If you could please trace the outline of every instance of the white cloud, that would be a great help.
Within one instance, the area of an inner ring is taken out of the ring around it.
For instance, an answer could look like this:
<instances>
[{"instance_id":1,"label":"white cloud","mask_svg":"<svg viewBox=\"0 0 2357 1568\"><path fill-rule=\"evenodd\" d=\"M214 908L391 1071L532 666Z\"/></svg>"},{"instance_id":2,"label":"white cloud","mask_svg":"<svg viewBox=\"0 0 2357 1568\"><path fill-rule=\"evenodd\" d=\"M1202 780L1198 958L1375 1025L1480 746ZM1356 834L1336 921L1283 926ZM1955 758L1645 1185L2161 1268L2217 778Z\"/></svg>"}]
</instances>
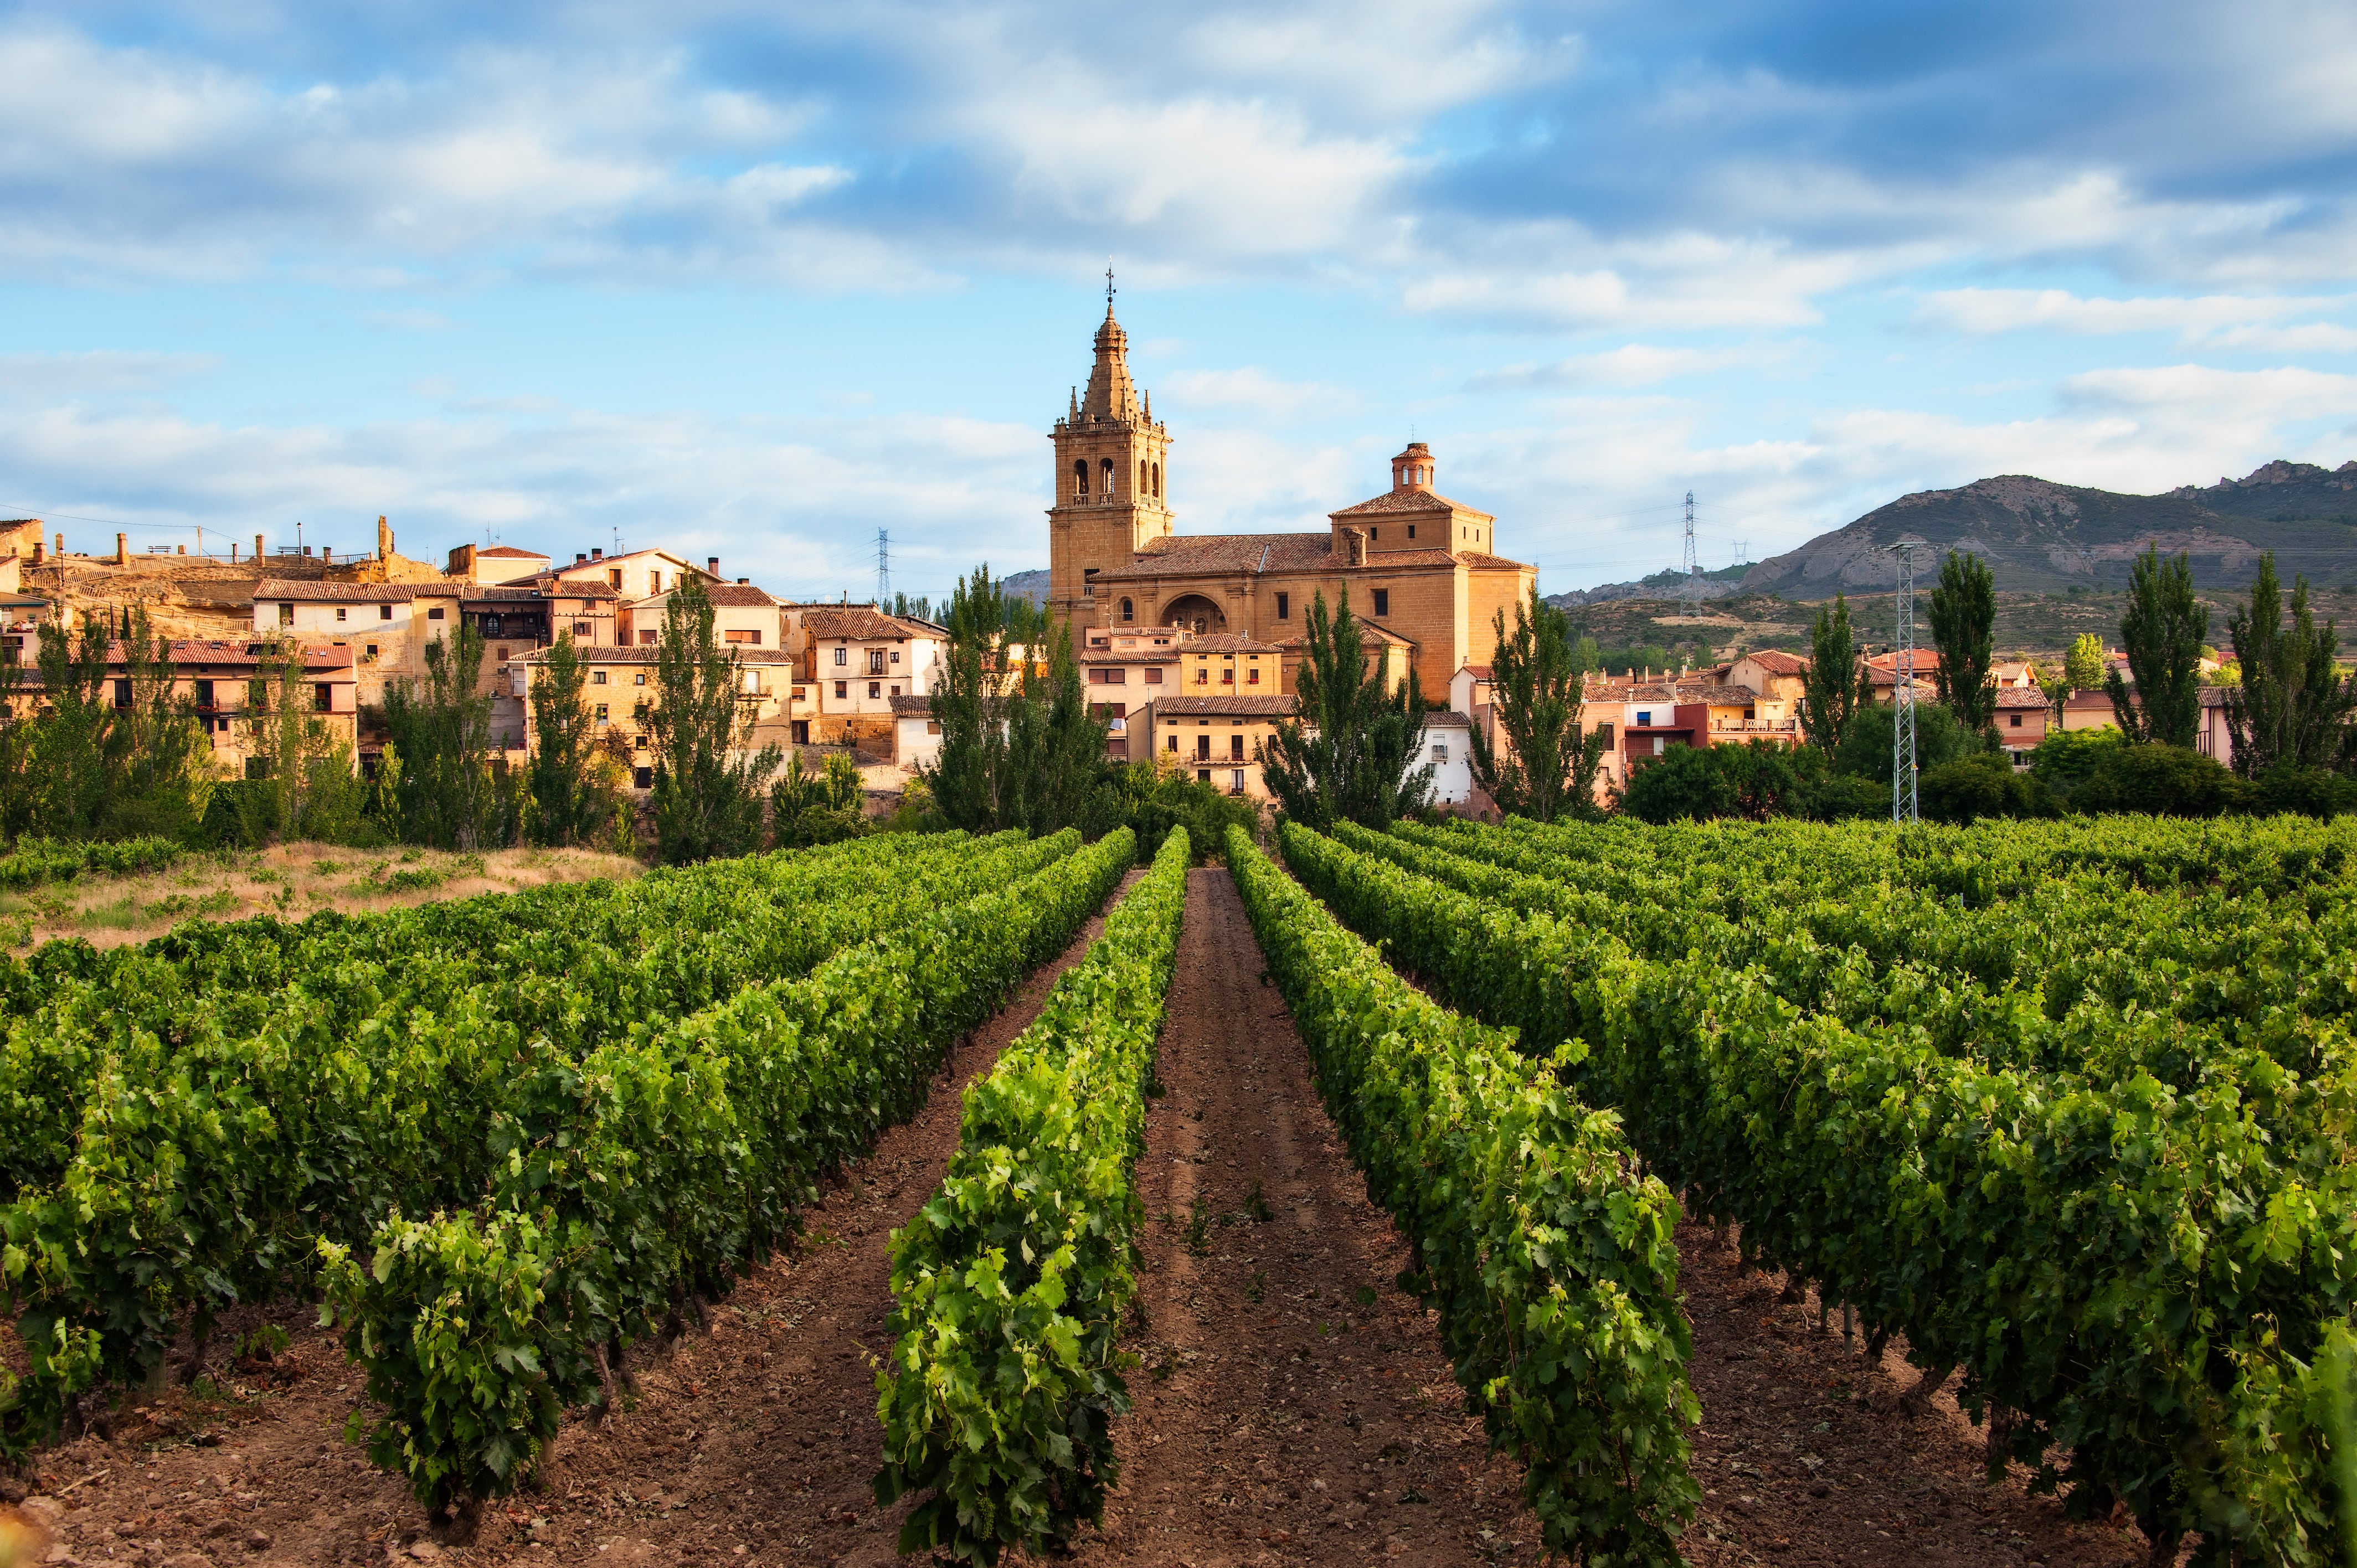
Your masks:
<instances>
[{"instance_id":1,"label":"white cloud","mask_svg":"<svg viewBox=\"0 0 2357 1568\"><path fill-rule=\"evenodd\" d=\"M1350 389L1329 382L1280 381L1256 366L1233 369L1181 371L1164 374L1155 389L1169 406L1185 409L1237 409L1281 419L1302 415L1333 415L1350 413L1359 407L1361 400Z\"/></svg>"},{"instance_id":2,"label":"white cloud","mask_svg":"<svg viewBox=\"0 0 2357 1568\"><path fill-rule=\"evenodd\" d=\"M0 352L0 398L12 403L33 403L92 394L117 394L155 391L217 370L221 361L210 355L131 351L92 350L75 352Z\"/></svg>"},{"instance_id":3,"label":"white cloud","mask_svg":"<svg viewBox=\"0 0 2357 1568\"><path fill-rule=\"evenodd\" d=\"M1792 365L1803 356L1801 345L1792 342L1738 343L1722 347L1669 347L1639 343L1547 362L1512 364L1476 374L1467 383L1470 391L1503 391L1652 385L1689 376L1716 374L1736 370L1763 370Z\"/></svg>"},{"instance_id":4,"label":"white cloud","mask_svg":"<svg viewBox=\"0 0 2357 1568\"><path fill-rule=\"evenodd\" d=\"M1922 328L1983 337L2034 328L2082 336L2169 332L2182 345L2253 352L2345 351L2357 346L2357 331L2326 322L2280 326L2288 317L2346 311L2357 306L2357 296L2276 296L2218 295L2198 296L2088 297L2060 289L1964 289L1936 292L1922 298L1910 319Z\"/></svg>"}]
</instances>

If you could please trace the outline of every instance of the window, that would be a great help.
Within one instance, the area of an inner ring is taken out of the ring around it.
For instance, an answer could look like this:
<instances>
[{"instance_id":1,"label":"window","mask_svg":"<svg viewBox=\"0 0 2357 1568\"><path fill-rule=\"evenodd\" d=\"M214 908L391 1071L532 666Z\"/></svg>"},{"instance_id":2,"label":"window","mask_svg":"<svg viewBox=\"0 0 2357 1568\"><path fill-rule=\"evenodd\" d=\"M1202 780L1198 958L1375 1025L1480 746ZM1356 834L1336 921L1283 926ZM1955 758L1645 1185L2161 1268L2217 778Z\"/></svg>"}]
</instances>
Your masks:
<instances>
[{"instance_id":1,"label":"window","mask_svg":"<svg viewBox=\"0 0 2357 1568\"><path fill-rule=\"evenodd\" d=\"M572 623L572 633L576 639L591 637L592 633L591 622L577 620Z\"/></svg>"},{"instance_id":2,"label":"window","mask_svg":"<svg viewBox=\"0 0 2357 1568\"><path fill-rule=\"evenodd\" d=\"M845 666L848 661L848 651L846 647L839 646L834 650L834 662L835 666L840 667Z\"/></svg>"},{"instance_id":3,"label":"window","mask_svg":"<svg viewBox=\"0 0 2357 1568\"><path fill-rule=\"evenodd\" d=\"M380 605L380 621L388 621L393 618L393 607L389 603ZM586 623L576 625L576 630L587 636L587 628Z\"/></svg>"},{"instance_id":4,"label":"window","mask_svg":"<svg viewBox=\"0 0 2357 1568\"><path fill-rule=\"evenodd\" d=\"M610 568L608 572L608 585L618 590L623 586L623 572L618 568Z\"/></svg>"},{"instance_id":5,"label":"window","mask_svg":"<svg viewBox=\"0 0 2357 1568\"><path fill-rule=\"evenodd\" d=\"M215 706L214 683L209 680L199 680L194 682L194 699L196 706L202 710Z\"/></svg>"},{"instance_id":6,"label":"window","mask_svg":"<svg viewBox=\"0 0 2357 1568\"><path fill-rule=\"evenodd\" d=\"M1174 754L1178 750L1178 737L1173 734L1166 738L1166 751Z\"/></svg>"},{"instance_id":7,"label":"window","mask_svg":"<svg viewBox=\"0 0 2357 1568\"><path fill-rule=\"evenodd\" d=\"M662 575L660 570L649 572L649 591L651 596L662 593Z\"/></svg>"},{"instance_id":8,"label":"window","mask_svg":"<svg viewBox=\"0 0 2357 1568\"><path fill-rule=\"evenodd\" d=\"M633 775L634 788L642 790L651 789L651 768L641 766L634 768Z\"/></svg>"},{"instance_id":9,"label":"window","mask_svg":"<svg viewBox=\"0 0 2357 1568\"><path fill-rule=\"evenodd\" d=\"M724 642L731 644L759 646L762 640L760 631L757 628L745 629L729 629L724 631Z\"/></svg>"},{"instance_id":10,"label":"window","mask_svg":"<svg viewBox=\"0 0 2357 1568\"><path fill-rule=\"evenodd\" d=\"M1448 748L1445 743L1436 743L1431 748L1431 761L1436 764L1446 764L1448 759Z\"/></svg>"},{"instance_id":11,"label":"window","mask_svg":"<svg viewBox=\"0 0 2357 1568\"><path fill-rule=\"evenodd\" d=\"M1660 757L1665 754L1666 737L1661 736L1655 736L1652 740L1652 756Z\"/></svg>"},{"instance_id":12,"label":"window","mask_svg":"<svg viewBox=\"0 0 2357 1568\"><path fill-rule=\"evenodd\" d=\"M1255 660L1248 671L1246 684L1259 684L1261 678L1261 671Z\"/></svg>"},{"instance_id":13,"label":"window","mask_svg":"<svg viewBox=\"0 0 2357 1568\"><path fill-rule=\"evenodd\" d=\"M496 650L497 661L507 662L511 656L511 650L504 645Z\"/></svg>"},{"instance_id":14,"label":"window","mask_svg":"<svg viewBox=\"0 0 2357 1568\"><path fill-rule=\"evenodd\" d=\"M603 703L598 703L594 706L593 715L596 721L600 724L608 723L608 704Z\"/></svg>"},{"instance_id":15,"label":"window","mask_svg":"<svg viewBox=\"0 0 2357 1568\"><path fill-rule=\"evenodd\" d=\"M1378 588L1372 591L1373 607L1373 614L1378 617L1386 617L1389 613L1389 590Z\"/></svg>"},{"instance_id":16,"label":"window","mask_svg":"<svg viewBox=\"0 0 2357 1568\"><path fill-rule=\"evenodd\" d=\"M1222 673L1222 683L1227 685L1234 684L1235 671L1232 664L1223 667Z\"/></svg>"},{"instance_id":17,"label":"window","mask_svg":"<svg viewBox=\"0 0 2357 1568\"><path fill-rule=\"evenodd\" d=\"M591 672L591 683L600 685L608 683L608 672L603 670L596 670Z\"/></svg>"},{"instance_id":18,"label":"window","mask_svg":"<svg viewBox=\"0 0 2357 1568\"><path fill-rule=\"evenodd\" d=\"M1144 672L1144 682L1148 683L1162 683L1163 672L1160 667L1155 666L1146 669Z\"/></svg>"},{"instance_id":19,"label":"window","mask_svg":"<svg viewBox=\"0 0 2357 1568\"><path fill-rule=\"evenodd\" d=\"M926 728L927 734L936 736L942 734L942 726L938 721L928 721Z\"/></svg>"},{"instance_id":20,"label":"window","mask_svg":"<svg viewBox=\"0 0 2357 1568\"><path fill-rule=\"evenodd\" d=\"M1608 721L1598 725L1595 733L1601 737L1603 748L1609 752L1612 747L1614 739L1614 725Z\"/></svg>"},{"instance_id":21,"label":"window","mask_svg":"<svg viewBox=\"0 0 2357 1568\"><path fill-rule=\"evenodd\" d=\"M427 619L434 621L438 621L446 619L446 612L444 608L439 607L430 608L427 612Z\"/></svg>"},{"instance_id":22,"label":"window","mask_svg":"<svg viewBox=\"0 0 2357 1568\"><path fill-rule=\"evenodd\" d=\"M1412 542L1416 536L1416 524L1407 524L1407 536Z\"/></svg>"},{"instance_id":23,"label":"window","mask_svg":"<svg viewBox=\"0 0 2357 1568\"><path fill-rule=\"evenodd\" d=\"M1283 620L1289 618L1289 593L1280 592L1276 596L1276 618Z\"/></svg>"},{"instance_id":24,"label":"window","mask_svg":"<svg viewBox=\"0 0 2357 1568\"><path fill-rule=\"evenodd\" d=\"M1103 683L1118 684L1126 684L1126 670L1115 667L1099 671L1103 678Z\"/></svg>"},{"instance_id":25,"label":"window","mask_svg":"<svg viewBox=\"0 0 2357 1568\"><path fill-rule=\"evenodd\" d=\"M128 679L118 679L113 682L113 704L119 708L130 708L133 703L133 682Z\"/></svg>"},{"instance_id":26,"label":"window","mask_svg":"<svg viewBox=\"0 0 2357 1568\"><path fill-rule=\"evenodd\" d=\"M640 646L655 646L659 640L659 631L642 628L638 634Z\"/></svg>"},{"instance_id":27,"label":"window","mask_svg":"<svg viewBox=\"0 0 2357 1568\"><path fill-rule=\"evenodd\" d=\"M1126 596L1119 601L1119 619L1125 624L1134 621L1134 602Z\"/></svg>"},{"instance_id":28,"label":"window","mask_svg":"<svg viewBox=\"0 0 2357 1568\"><path fill-rule=\"evenodd\" d=\"M280 603L277 607L278 611L278 624L282 627L290 627L294 620L294 605L290 603Z\"/></svg>"},{"instance_id":29,"label":"window","mask_svg":"<svg viewBox=\"0 0 2357 1568\"><path fill-rule=\"evenodd\" d=\"M1369 539L1370 542L1379 540L1380 531L1378 527L1371 527L1369 531Z\"/></svg>"},{"instance_id":30,"label":"window","mask_svg":"<svg viewBox=\"0 0 2357 1568\"><path fill-rule=\"evenodd\" d=\"M1197 769L1197 781L1207 784L1211 782L1211 769L1207 768Z\"/></svg>"},{"instance_id":31,"label":"window","mask_svg":"<svg viewBox=\"0 0 2357 1568\"><path fill-rule=\"evenodd\" d=\"M1102 470L1103 490L1104 499L1111 499L1115 492L1114 476L1115 470L1114 460L1108 457L1102 460Z\"/></svg>"},{"instance_id":32,"label":"window","mask_svg":"<svg viewBox=\"0 0 2357 1568\"><path fill-rule=\"evenodd\" d=\"M1231 771L1231 794L1242 796L1245 791L1245 771L1240 768Z\"/></svg>"},{"instance_id":33,"label":"window","mask_svg":"<svg viewBox=\"0 0 2357 1568\"><path fill-rule=\"evenodd\" d=\"M869 650L867 660L867 672L871 674L880 674L884 672L886 664L884 650Z\"/></svg>"},{"instance_id":34,"label":"window","mask_svg":"<svg viewBox=\"0 0 2357 1568\"><path fill-rule=\"evenodd\" d=\"M1200 663L1195 668L1195 684L1201 685L1208 684L1209 671L1207 665Z\"/></svg>"},{"instance_id":35,"label":"window","mask_svg":"<svg viewBox=\"0 0 2357 1568\"><path fill-rule=\"evenodd\" d=\"M880 694L880 682L870 681L867 684L867 696L871 699L877 698Z\"/></svg>"},{"instance_id":36,"label":"window","mask_svg":"<svg viewBox=\"0 0 2357 1568\"><path fill-rule=\"evenodd\" d=\"M635 673L634 680L634 685L642 687L647 684L648 677L644 671Z\"/></svg>"},{"instance_id":37,"label":"window","mask_svg":"<svg viewBox=\"0 0 2357 1568\"><path fill-rule=\"evenodd\" d=\"M335 619L339 622L345 622L348 618L348 609L344 607L338 607L335 611Z\"/></svg>"},{"instance_id":38,"label":"window","mask_svg":"<svg viewBox=\"0 0 2357 1568\"><path fill-rule=\"evenodd\" d=\"M1147 461L1141 457L1138 466L1138 493L1142 495L1150 494Z\"/></svg>"},{"instance_id":39,"label":"window","mask_svg":"<svg viewBox=\"0 0 2357 1568\"><path fill-rule=\"evenodd\" d=\"M1244 738L1241 733L1231 735L1230 756L1231 760L1242 760L1244 756Z\"/></svg>"},{"instance_id":40,"label":"window","mask_svg":"<svg viewBox=\"0 0 2357 1568\"><path fill-rule=\"evenodd\" d=\"M2023 720L2023 715L2018 712L2008 716L2009 727L2018 728L2022 727Z\"/></svg>"},{"instance_id":41,"label":"window","mask_svg":"<svg viewBox=\"0 0 2357 1568\"><path fill-rule=\"evenodd\" d=\"M888 695L895 697L901 695L901 686L898 683L893 683L889 689Z\"/></svg>"},{"instance_id":42,"label":"window","mask_svg":"<svg viewBox=\"0 0 2357 1568\"><path fill-rule=\"evenodd\" d=\"M844 699L847 698L848 682L844 681L838 681L834 683L834 696L837 699Z\"/></svg>"},{"instance_id":43,"label":"window","mask_svg":"<svg viewBox=\"0 0 2357 1568\"><path fill-rule=\"evenodd\" d=\"M644 734L640 734L633 736L633 750L643 750L647 748L648 739Z\"/></svg>"},{"instance_id":44,"label":"window","mask_svg":"<svg viewBox=\"0 0 2357 1568\"><path fill-rule=\"evenodd\" d=\"M900 661L900 650L896 648L890 653L890 662L897 663Z\"/></svg>"},{"instance_id":45,"label":"window","mask_svg":"<svg viewBox=\"0 0 2357 1568\"><path fill-rule=\"evenodd\" d=\"M1152 473L1152 494L1158 499L1162 494L1162 477L1158 463L1153 465Z\"/></svg>"},{"instance_id":46,"label":"window","mask_svg":"<svg viewBox=\"0 0 2357 1568\"><path fill-rule=\"evenodd\" d=\"M321 682L315 685L315 706L317 711L325 713L333 711L333 688L330 683Z\"/></svg>"},{"instance_id":47,"label":"window","mask_svg":"<svg viewBox=\"0 0 2357 1568\"><path fill-rule=\"evenodd\" d=\"M1075 499L1086 499L1088 495L1088 467L1085 459L1076 459L1073 466L1073 496Z\"/></svg>"},{"instance_id":48,"label":"window","mask_svg":"<svg viewBox=\"0 0 2357 1568\"><path fill-rule=\"evenodd\" d=\"M1652 711L1639 711L1636 720L1637 725L1641 726L1650 726L1652 723Z\"/></svg>"},{"instance_id":49,"label":"window","mask_svg":"<svg viewBox=\"0 0 2357 1568\"><path fill-rule=\"evenodd\" d=\"M1200 735L1195 737L1196 741L1196 757L1200 759L1208 759L1211 755L1211 737L1207 735Z\"/></svg>"}]
</instances>

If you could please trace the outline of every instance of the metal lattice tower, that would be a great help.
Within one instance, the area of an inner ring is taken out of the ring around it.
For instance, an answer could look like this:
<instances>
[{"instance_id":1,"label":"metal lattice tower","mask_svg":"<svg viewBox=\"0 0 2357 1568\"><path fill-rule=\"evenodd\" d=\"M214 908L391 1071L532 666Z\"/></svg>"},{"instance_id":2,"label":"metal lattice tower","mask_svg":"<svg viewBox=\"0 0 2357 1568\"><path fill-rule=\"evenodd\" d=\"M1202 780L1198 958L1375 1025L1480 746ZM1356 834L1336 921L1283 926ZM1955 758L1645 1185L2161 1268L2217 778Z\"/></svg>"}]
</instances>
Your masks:
<instances>
[{"instance_id":1,"label":"metal lattice tower","mask_svg":"<svg viewBox=\"0 0 2357 1568\"><path fill-rule=\"evenodd\" d=\"M1683 568L1686 577L1684 593L1690 615L1698 613L1702 596L1700 574L1695 528L1695 495L1690 489L1685 495L1684 521L1684 527Z\"/></svg>"},{"instance_id":2,"label":"metal lattice tower","mask_svg":"<svg viewBox=\"0 0 2357 1568\"><path fill-rule=\"evenodd\" d=\"M1893 791L1893 822L1910 823L1919 821L1915 671L1914 604L1914 550L1926 542L1909 535L1890 547L1896 557L1898 574L1895 650Z\"/></svg>"},{"instance_id":3,"label":"metal lattice tower","mask_svg":"<svg viewBox=\"0 0 2357 1568\"><path fill-rule=\"evenodd\" d=\"M878 529L877 543L877 604L879 610L888 609L889 601L888 531Z\"/></svg>"}]
</instances>

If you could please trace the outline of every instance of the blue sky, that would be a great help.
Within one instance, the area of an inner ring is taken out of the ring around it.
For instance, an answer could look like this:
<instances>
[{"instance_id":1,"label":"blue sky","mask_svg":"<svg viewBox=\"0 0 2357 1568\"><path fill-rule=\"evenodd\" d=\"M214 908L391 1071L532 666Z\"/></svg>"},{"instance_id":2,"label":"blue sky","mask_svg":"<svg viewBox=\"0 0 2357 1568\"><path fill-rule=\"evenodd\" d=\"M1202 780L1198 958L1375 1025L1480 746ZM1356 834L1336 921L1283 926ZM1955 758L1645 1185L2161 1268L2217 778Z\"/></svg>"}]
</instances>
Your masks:
<instances>
[{"instance_id":1,"label":"blue sky","mask_svg":"<svg viewBox=\"0 0 2357 1568\"><path fill-rule=\"evenodd\" d=\"M891 531L895 587L942 594L966 565L1044 565L1049 425L1086 364L1110 260L1139 374L1177 438L1169 478L1182 532L1305 528L1387 483L1386 457L1413 432L1436 446L1444 491L1500 515L1500 542L1561 590L1674 564L1682 495L1695 491L1705 564L1768 555L1901 493L2008 471L2139 491L2214 480L2280 456L2337 465L2357 456L2357 6L2332 5L1274 5L1154 7L875 4L139 5L82 0L0 11L0 510L47 516L75 548L236 536L364 548L382 511L413 556L491 537L554 553L660 542L797 596L867 591L877 529Z\"/></svg>"}]
</instances>

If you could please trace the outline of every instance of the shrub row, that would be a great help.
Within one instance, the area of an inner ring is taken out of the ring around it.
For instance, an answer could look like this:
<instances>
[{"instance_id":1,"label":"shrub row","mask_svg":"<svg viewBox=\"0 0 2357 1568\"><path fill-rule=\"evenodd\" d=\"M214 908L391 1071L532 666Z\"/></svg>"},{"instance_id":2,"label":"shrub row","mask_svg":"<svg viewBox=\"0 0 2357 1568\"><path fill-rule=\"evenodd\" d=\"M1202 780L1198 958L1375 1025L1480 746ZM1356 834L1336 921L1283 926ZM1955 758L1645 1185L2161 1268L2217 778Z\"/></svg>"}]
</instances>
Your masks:
<instances>
[{"instance_id":1,"label":"shrub row","mask_svg":"<svg viewBox=\"0 0 2357 1568\"><path fill-rule=\"evenodd\" d=\"M1524 1491L1551 1550L1585 1562L1676 1563L1675 1538L1700 1499L1685 1432L1700 1416L1684 1372L1693 1347L1677 1293L1674 1230L1680 1206L1662 1182L1641 1174L1615 1114L1585 1107L1555 1078L1576 1057L1568 1047L1534 1062L1517 1051L1513 1036L1439 1007L1410 985L1236 832L1230 834L1229 860L1271 971L1309 1047L1322 1096L1367 1176L1371 1197L1389 1210L1417 1249L1416 1290L1440 1315L1443 1337L1471 1408L1483 1415L1492 1444L1527 1466ZM1332 843L1289 822L1279 834L1288 861L1313 889L1322 881L1296 854Z\"/></svg>"},{"instance_id":2,"label":"shrub row","mask_svg":"<svg viewBox=\"0 0 2357 1568\"><path fill-rule=\"evenodd\" d=\"M33 1363L28 1380L0 1375L0 1446L19 1448L54 1430L74 1394L96 1385L155 1376L189 1312L201 1352L214 1316L234 1303L266 1299L309 1273L318 1236L347 1241L366 1237L383 1215L472 1202L504 1155L493 1133L536 1090L538 1068L572 1075L608 1045L629 1049L671 1018L756 982L799 973L816 949L840 950L1034 872L1078 845L1071 832L1034 843L1009 843L971 857L926 856L867 867L864 893L799 911L748 897L747 869L716 867L699 897L674 899L666 918L736 936L743 952L710 955L666 942L602 965L581 954L571 970L446 988L441 1006L425 1007L372 961L355 959L277 998L250 1027L202 1029L178 1050L145 1034L99 1056L59 1176L21 1188L0 1211L0 1262ZM765 918L758 929L734 924L749 914Z\"/></svg>"},{"instance_id":3,"label":"shrub row","mask_svg":"<svg viewBox=\"0 0 2357 1568\"><path fill-rule=\"evenodd\" d=\"M1129 1408L1116 1339L1135 1289L1136 1235L1143 1215L1134 1179L1155 1052L1186 898L1191 838L1184 826L1169 825L1150 871L1114 910L1083 961L1060 978L1037 1021L965 1094L959 1144L941 1189L894 1239L892 1350L877 1379L886 1461L875 1485L879 1504L926 1490L900 1533L899 1548L988 1563L1011 1546L1040 1553L1101 1519L1105 1491L1118 1477L1109 1423Z\"/></svg>"},{"instance_id":4,"label":"shrub row","mask_svg":"<svg viewBox=\"0 0 2357 1568\"><path fill-rule=\"evenodd\" d=\"M20 890L49 883L73 880L84 875L124 875L166 870L188 852L175 840L151 835L113 842L63 842L30 837L19 839L9 853L0 855L0 889Z\"/></svg>"},{"instance_id":5,"label":"shrub row","mask_svg":"<svg viewBox=\"0 0 2357 1568\"><path fill-rule=\"evenodd\" d=\"M1964 1368L1963 1403L1977 1417L1992 1404L2020 1413L2006 1445L2046 1486L2070 1486L2073 1509L2100 1513L2123 1499L2157 1541L2202 1531L2201 1561L2325 1562L2333 1508L2319 1358L2357 1303L2357 1176L2344 1155L2357 1086L2347 1072L2306 1083L2254 1053L2180 1090L2138 1070L2110 1083L1944 1055L1906 1027L1853 1029L1833 1016L1803 1015L1752 971L1704 956L1648 962L1607 936L1501 908L1329 840L1288 829L1288 864L1364 935L1391 942L1447 995L1489 1017L1578 1035L1587 1049L1573 1073L1587 1093L1625 1112L1635 1144L1712 1218L1741 1221L1748 1251L1859 1308L1870 1328L1907 1335L1910 1356L1933 1378ZM2260 1107L2304 1096L2303 1138L2278 1137Z\"/></svg>"},{"instance_id":6,"label":"shrub row","mask_svg":"<svg viewBox=\"0 0 2357 1568\"><path fill-rule=\"evenodd\" d=\"M1026 971L1060 950L1130 865L1135 843L1125 832L1059 859L1036 876L930 913L877 940L838 954L804 979L754 988L694 1015L651 1026L576 1060L538 1052L519 1066L516 1092L496 1119L490 1188L468 1208L413 1220L396 1209L357 1250L324 1238L326 1321L338 1322L383 1412L369 1434L374 1461L404 1474L426 1504L502 1496L526 1476L568 1407L599 1394L628 1343L675 1323L694 1296L716 1294L790 1231L820 1177L914 1110L948 1045L987 1015Z\"/></svg>"}]
</instances>

